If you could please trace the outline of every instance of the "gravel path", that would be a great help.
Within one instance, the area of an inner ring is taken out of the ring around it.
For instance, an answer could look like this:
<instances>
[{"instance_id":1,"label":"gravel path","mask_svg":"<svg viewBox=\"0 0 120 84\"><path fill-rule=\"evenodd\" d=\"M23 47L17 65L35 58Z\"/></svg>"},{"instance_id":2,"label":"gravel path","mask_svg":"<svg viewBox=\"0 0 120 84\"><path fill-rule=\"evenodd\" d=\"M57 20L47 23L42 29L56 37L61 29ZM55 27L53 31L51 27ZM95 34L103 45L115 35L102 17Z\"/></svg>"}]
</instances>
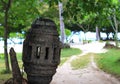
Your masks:
<instances>
[{"instance_id":1,"label":"gravel path","mask_svg":"<svg viewBox=\"0 0 120 84\"><path fill-rule=\"evenodd\" d=\"M76 70L72 70L72 68L70 64L70 63L72 60L77 58L78 56L73 56L66 62L62 65L63 66L58 67L57 72L54 76L52 82L49 84L120 84L120 83L117 79L113 77L109 74L107 74L99 69L96 65L94 61L94 56L91 56L91 60L90 58L91 61L87 67L83 69ZM81 49L84 52L80 55L79 56L81 56L85 54L90 52L97 53L106 52L106 50L103 50L103 46L106 44L104 43L95 42L93 43L82 45L78 45L80 46L76 45L75 45L71 47L76 47Z\"/></svg>"}]
</instances>

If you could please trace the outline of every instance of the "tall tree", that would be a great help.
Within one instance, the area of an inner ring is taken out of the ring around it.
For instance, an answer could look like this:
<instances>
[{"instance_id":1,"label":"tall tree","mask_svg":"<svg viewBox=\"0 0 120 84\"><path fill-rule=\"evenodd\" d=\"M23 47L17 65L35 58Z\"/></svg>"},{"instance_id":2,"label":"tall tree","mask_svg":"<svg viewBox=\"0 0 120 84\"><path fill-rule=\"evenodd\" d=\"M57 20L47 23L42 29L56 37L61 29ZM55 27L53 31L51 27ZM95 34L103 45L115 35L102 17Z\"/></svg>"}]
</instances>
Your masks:
<instances>
[{"instance_id":1,"label":"tall tree","mask_svg":"<svg viewBox=\"0 0 120 84\"><path fill-rule=\"evenodd\" d=\"M115 37L114 37L117 48L118 46L118 29L119 27L118 26L120 25L119 20L120 22L120 17L119 19L120 15L119 12L120 14L120 8L119 10L120 4L119 6L117 5L113 8L110 9L112 10L108 13L110 13L108 17L110 19L108 19L115 33ZM117 6L117 7L116 8L116 6Z\"/></svg>"},{"instance_id":2,"label":"tall tree","mask_svg":"<svg viewBox=\"0 0 120 84\"><path fill-rule=\"evenodd\" d=\"M2 6L3 4L4 17L4 26L3 24L4 28L4 49L5 61L6 69L9 73L10 70L8 56L7 49L7 45L8 31L8 22L9 12L12 2L12 0L6 0L8 1L2 0L1 0Z\"/></svg>"},{"instance_id":3,"label":"tall tree","mask_svg":"<svg viewBox=\"0 0 120 84\"><path fill-rule=\"evenodd\" d=\"M29 1L24 3L23 2L22 0L15 1L9 0L0 0L0 9L3 15L3 17L0 17L4 19L4 21L0 20L1 27L0 27L1 29L3 25L4 29L4 37L3 35L4 41L4 49L5 63L6 69L9 73L10 70L8 57L7 46L7 40L9 36L10 33L13 32L20 31L26 26L32 22L31 19L33 20L34 19L30 17L34 17L32 16L37 17L35 16L34 15L36 14L37 8L35 7L37 2L32 0ZM33 4L32 6L28 4ZM27 21L28 19L28 23Z\"/></svg>"}]
</instances>

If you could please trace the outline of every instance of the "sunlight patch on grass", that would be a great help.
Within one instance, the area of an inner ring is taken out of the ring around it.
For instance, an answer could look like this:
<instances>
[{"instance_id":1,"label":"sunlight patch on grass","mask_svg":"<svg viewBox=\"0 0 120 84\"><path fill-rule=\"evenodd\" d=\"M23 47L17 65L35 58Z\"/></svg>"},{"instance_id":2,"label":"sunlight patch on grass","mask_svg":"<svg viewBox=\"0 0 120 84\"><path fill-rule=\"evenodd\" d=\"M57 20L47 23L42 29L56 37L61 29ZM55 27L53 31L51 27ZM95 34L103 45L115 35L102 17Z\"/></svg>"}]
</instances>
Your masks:
<instances>
[{"instance_id":1,"label":"sunlight patch on grass","mask_svg":"<svg viewBox=\"0 0 120 84\"><path fill-rule=\"evenodd\" d=\"M91 53L87 53L89 54L81 56L80 57L72 61L71 64L73 68L73 69L77 69L84 68L89 64L90 60Z\"/></svg>"}]
</instances>

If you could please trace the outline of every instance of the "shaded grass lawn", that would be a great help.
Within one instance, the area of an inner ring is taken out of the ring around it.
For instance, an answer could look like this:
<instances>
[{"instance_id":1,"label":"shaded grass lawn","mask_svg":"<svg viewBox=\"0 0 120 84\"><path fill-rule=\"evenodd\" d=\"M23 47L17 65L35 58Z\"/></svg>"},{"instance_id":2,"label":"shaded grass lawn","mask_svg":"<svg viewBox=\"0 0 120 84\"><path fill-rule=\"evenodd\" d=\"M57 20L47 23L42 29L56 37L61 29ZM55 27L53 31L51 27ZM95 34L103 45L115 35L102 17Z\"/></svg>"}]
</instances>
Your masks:
<instances>
[{"instance_id":1,"label":"shaded grass lawn","mask_svg":"<svg viewBox=\"0 0 120 84\"><path fill-rule=\"evenodd\" d=\"M104 70L104 71L114 75L117 76L119 76L120 78L120 49L109 49L109 51L105 53L97 54L99 55L95 56L96 61L100 69Z\"/></svg>"},{"instance_id":2,"label":"shaded grass lawn","mask_svg":"<svg viewBox=\"0 0 120 84\"><path fill-rule=\"evenodd\" d=\"M77 55L81 53L82 52L78 49L74 48L69 48L67 49L62 49L61 54L61 61L60 65L62 65L69 57L73 55ZM3 54L0 54L0 84L3 84L5 80L6 80L12 77L12 74L2 74L5 73L5 69L4 56ZM22 68L22 63L23 65L21 58L22 60L22 54L21 53L17 53L17 58L20 68Z\"/></svg>"}]
</instances>

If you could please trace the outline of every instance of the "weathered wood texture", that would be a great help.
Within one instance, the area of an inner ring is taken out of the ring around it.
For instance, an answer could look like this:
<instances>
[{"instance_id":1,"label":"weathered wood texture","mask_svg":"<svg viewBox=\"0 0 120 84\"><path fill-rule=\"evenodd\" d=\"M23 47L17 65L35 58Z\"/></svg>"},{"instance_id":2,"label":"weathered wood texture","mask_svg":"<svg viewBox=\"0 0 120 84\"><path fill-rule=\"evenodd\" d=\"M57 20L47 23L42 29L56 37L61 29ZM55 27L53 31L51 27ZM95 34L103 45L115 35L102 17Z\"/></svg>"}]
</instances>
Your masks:
<instances>
[{"instance_id":1,"label":"weathered wood texture","mask_svg":"<svg viewBox=\"0 0 120 84\"><path fill-rule=\"evenodd\" d=\"M21 68L19 68L16 56L16 54L13 48L11 48L9 53L10 55L11 64L12 70L12 74L13 78L8 79L4 84L27 84L27 80L25 78L24 80L21 74L20 69Z\"/></svg>"}]
</instances>

